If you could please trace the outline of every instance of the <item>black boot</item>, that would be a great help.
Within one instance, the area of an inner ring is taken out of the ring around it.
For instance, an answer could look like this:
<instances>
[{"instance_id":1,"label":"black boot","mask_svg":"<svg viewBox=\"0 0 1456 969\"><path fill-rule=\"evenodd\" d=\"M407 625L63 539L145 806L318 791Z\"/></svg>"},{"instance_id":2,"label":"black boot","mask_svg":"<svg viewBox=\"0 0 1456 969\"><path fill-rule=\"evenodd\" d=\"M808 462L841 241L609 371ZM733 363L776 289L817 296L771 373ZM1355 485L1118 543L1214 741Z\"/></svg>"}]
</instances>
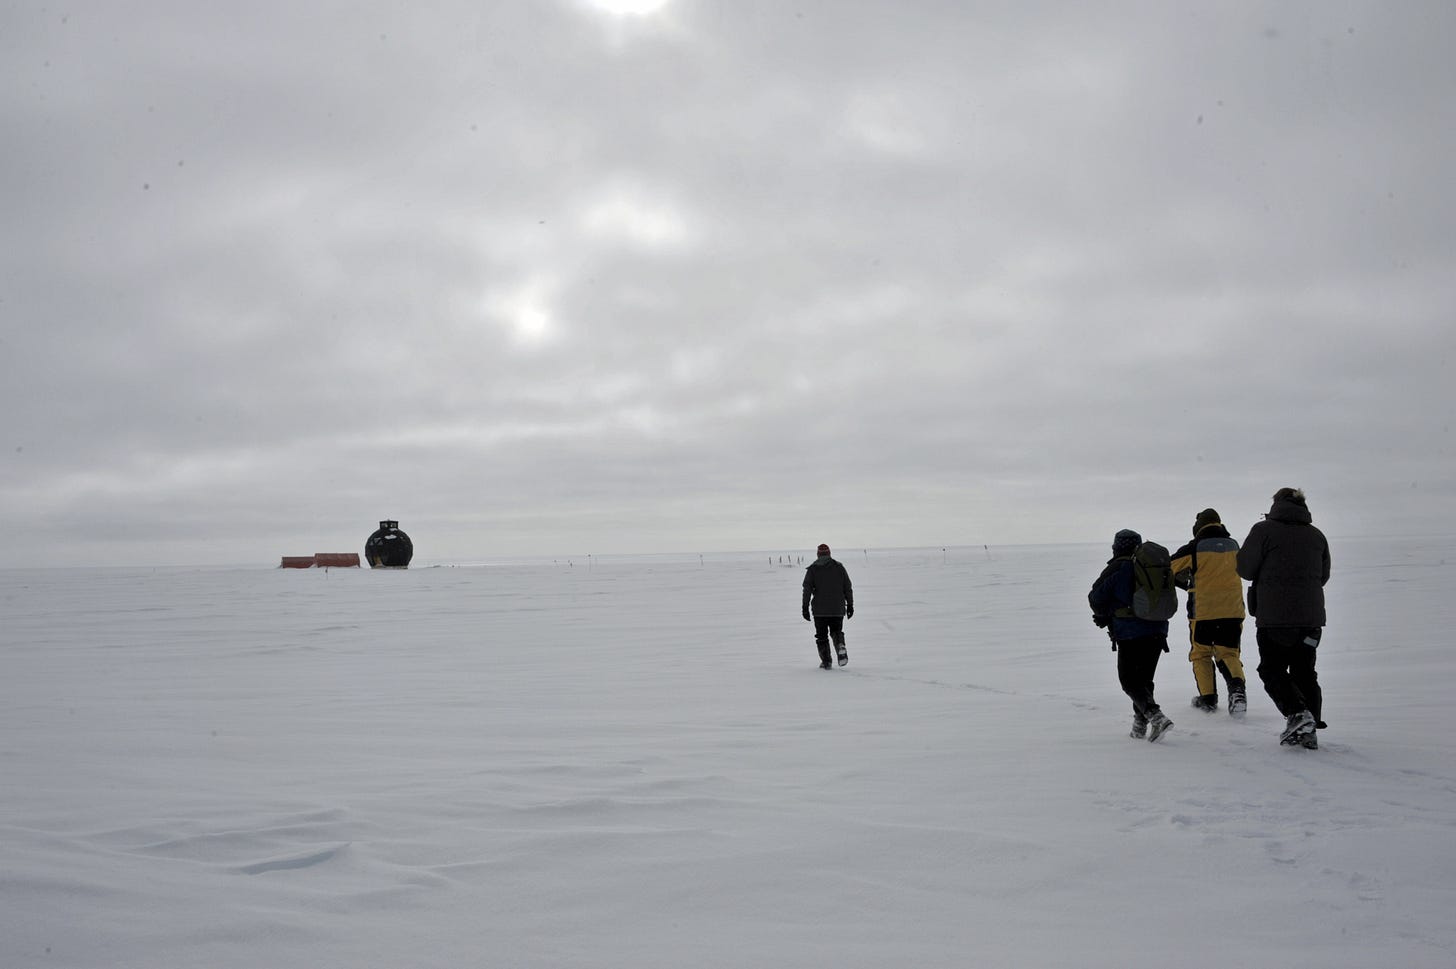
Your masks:
<instances>
[{"instance_id":1,"label":"black boot","mask_svg":"<svg viewBox=\"0 0 1456 969\"><path fill-rule=\"evenodd\" d=\"M832 669L832 657L829 644L827 640L821 642L816 640L816 647L821 661L820 666L821 669Z\"/></svg>"},{"instance_id":2,"label":"black boot","mask_svg":"<svg viewBox=\"0 0 1456 969\"><path fill-rule=\"evenodd\" d=\"M1230 694L1229 699L1229 714L1233 716L1241 716L1245 714L1247 709L1247 703L1244 680L1232 676L1229 681Z\"/></svg>"}]
</instances>

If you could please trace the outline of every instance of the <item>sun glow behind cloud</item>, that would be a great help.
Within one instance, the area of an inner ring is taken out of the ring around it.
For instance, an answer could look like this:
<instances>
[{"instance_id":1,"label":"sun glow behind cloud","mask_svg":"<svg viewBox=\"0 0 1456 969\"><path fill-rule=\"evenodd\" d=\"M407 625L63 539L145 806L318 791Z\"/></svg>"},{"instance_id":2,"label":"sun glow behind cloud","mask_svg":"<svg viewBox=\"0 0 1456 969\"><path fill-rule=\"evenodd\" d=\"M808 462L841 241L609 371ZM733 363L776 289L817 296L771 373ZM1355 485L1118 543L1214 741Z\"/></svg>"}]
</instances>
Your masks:
<instances>
[{"instance_id":1,"label":"sun glow behind cloud","mask_svg":"<svg viewBox=\"0 0 1456 969\"><path fill-rule=\"evenodd\" d=\"M588 6L596 10L617 16L625 17L630 16L648 16L656 13L668 5L669 0L586 0Z\"/></svg>"},{"instance_id":2,"label":"sun glow behind cloud","mask_svg":"<svg viewBox=\"0 0 1456 969\"><path fill-rule=\"evenodd\" d=\"M552 284L543 278L533 277L511 292L492 294L487 297L485 308L488 315L501 321L516 344L524 348L536 348L551 342L558 333L552 309Z\"/></svg>"},{"instance_id":3,"label":"sun glow behind cloud","mask_svg":"<svg viewBox=\"0 0 1456 969\"><path fill-rule=\"evenodd\" d=\"M670 0L577 0L578 8L598 21L602 29L602 35L609 50L619 55L632 48L636 42L649 37L658 37L677 33L680 26L668 11Z\"/></svg>"}]
</instances>

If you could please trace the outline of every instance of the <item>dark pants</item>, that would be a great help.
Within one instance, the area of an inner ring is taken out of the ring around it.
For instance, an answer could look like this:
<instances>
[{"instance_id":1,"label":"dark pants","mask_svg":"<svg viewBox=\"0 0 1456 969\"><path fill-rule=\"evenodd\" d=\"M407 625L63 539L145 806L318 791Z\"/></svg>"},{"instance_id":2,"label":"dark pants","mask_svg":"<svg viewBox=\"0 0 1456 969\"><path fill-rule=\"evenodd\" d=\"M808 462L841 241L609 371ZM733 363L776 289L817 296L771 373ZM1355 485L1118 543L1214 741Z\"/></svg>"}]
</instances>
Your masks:
<instances>
[{"instance_id":1,"label":"dark pants","mask_svg":"<svg viewBox=\"0 0 1456 969\"><path fill-rule=\"evenodd\" d=\"M1126 695L1131 699L1135 714L1144 719L1161 709L1154 699L1154 678L1160 657L1167 647L1166 636L1145 636L1117 641L1117 669L1120 685Z\"/></svg>"},{"instance_id":2,"label":"dark pants","mask_svg":"<svg viewBox=\"0 0 1456 969\"><path fill-rule=\"evenodd\" d=\"M1319 627L1258 627L1256 636L1260 657L1258 672L1268 695L1282 714L1288 717L1307 709L1317 722L1322 720L1322 693L1316 673L1317 647L1322 631Z\"/></svg>"},{"instance_id":3,"label":"dark pants","mask_svg":"<svg viewBox=\"0 0 1456 969\"><path fill-rule=\"evenodd\" d=\"M822 616L816 615L814 618L816 646L822 663L827 663L831 661L832 656L829 644L831 635L835 646L844 646L845 640L843 629L844 616Z\"/></svg>"}]
</instances>

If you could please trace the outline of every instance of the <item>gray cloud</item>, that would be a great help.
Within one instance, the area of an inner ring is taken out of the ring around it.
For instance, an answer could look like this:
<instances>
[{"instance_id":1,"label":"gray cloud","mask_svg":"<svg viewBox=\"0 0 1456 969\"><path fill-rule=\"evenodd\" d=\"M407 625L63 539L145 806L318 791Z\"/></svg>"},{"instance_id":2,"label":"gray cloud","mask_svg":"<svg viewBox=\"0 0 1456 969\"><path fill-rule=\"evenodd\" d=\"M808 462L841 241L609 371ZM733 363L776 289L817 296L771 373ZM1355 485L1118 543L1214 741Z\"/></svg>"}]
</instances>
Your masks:
<instances>
[{"instance_id":1,"label":"gray cloud","mask_svg":"<svg viewBox=\"0 0 1456 969\"><path fill-rule=\"evenodd\" d=\"M223 12L163 2L92 11L7 10L2 25L0 311L7 435L0 443L0 500L25 562L238 562L361 544L377 518L399 517L424 557L698 549L1101 540L1121 525L1180 532L1210 502L1234 524L1253 521L1276 486L1302 484L1332 534L1423 531L1450 517L1453 204L1446 182L1453 151L1448 4L1231 3L1214 8L933 3L730 4L673 0L650 17L613 17L585 1L476 5L270 4Z\"/></svg>"}]
</instances>

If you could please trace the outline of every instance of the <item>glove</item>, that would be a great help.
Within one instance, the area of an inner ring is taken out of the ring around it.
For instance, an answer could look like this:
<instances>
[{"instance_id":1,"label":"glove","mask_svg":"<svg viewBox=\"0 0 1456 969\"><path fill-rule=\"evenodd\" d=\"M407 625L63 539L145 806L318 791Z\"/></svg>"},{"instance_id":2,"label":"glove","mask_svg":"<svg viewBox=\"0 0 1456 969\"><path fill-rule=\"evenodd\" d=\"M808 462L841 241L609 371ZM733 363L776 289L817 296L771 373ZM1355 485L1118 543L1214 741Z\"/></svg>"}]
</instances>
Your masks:
<instances>
[{"instance_id":1,"label":"glove","mask_svg":"<svg viewBox=\"0 0 1456 969\"><path fill-rule=\"evenodd\" d=\"M807 607L802 610L802 616L805 621L812 621L808 608Z\"/></svg>"},{"instance_id":2,"label":"glove","mask_svg":"<svg viewBox=\"0 0 1456 969\"><path fill-rule=\"evenodd\" d=\"M1093 623L1099 628L1105 628L1108 626L1109 622L1108 618L1103 615L1093 615Z\"/></svg>"},{"instance_id":3,"label":"glove","mask_svg":"<svg viewBox=\"0 0 1456 969\"><path fill-rule=\"evenodd\" d=\"M852 605L847 605L846 610L846 619L852 618L854 613L854 609Z\"/></svg>"}]
</instances>

